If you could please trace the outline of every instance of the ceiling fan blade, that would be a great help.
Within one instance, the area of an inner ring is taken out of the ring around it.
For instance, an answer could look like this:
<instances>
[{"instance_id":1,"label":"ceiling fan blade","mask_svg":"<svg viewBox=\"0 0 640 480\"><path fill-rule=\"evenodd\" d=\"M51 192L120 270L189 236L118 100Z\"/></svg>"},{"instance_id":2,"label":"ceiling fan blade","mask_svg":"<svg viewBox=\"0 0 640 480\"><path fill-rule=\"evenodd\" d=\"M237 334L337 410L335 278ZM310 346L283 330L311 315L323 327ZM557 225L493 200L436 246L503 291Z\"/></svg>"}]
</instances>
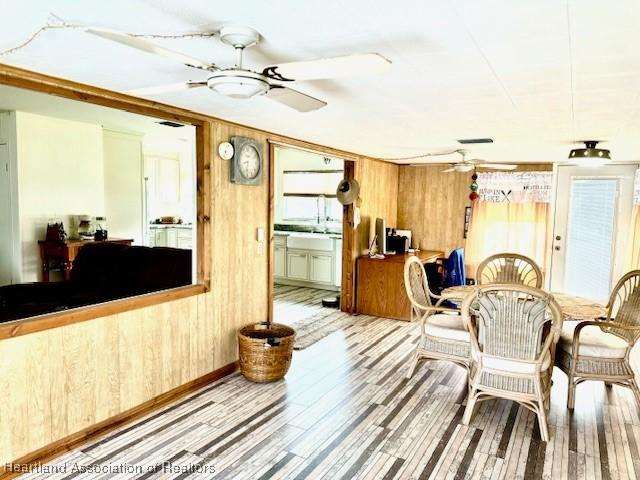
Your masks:
<instances>
[{"instance_id":1,"label":"ceiling fan blade","mask_svg":"<svg viewBox=\"0 0 640 480\"><path fill-rule=\"evenodd\" d=\"M384 73L390 69L391 62L383 56L376 53L366 53L315 60L283 63L266 67L263 73L273 78L285 80L302 80L329 79L352 76Z\"/></svg>"},{"instance_id":2,"label":"ceiling fan blade","mask_svg":"<svg viewBox=\"0 0 640 480\"><path fill-rule=\"evenodd\" d=\"M298 91L285 87L272 85L271 89L267 92L265 96L270 99L301 112L307 112L319 109L327 105L327 103Z\"/></svg>"},{"instance_id":3,"label":"ceiling fan blade","mask_svg":"<svg viewBox=\"0 0 640 480\"><path fill-rule=\"evenodd\" d=\"M84 31L93 35L106 39L149 53L158 55L178 61L188 66L206 70L216 70L217 68L214 64L165 48L143 39L122 32L96 27L83 27Z\"/></svg>"},{"instance_id":4,"label":"ceiling fan blade","mask_svg":"<svg viewBox=\"0 0 640 480\"><path fill-rule=\"evenodd\" d=\"M476 167L492 169L505 170L513 170L517 168L517 165L511 164L489 163L477 163Z\"/></svg>"},{"instance_id":5,"label":"ceiling fan blade","mask_svg":"<svg viewBox=\"0 0 640 480\"><path fill-rule=\"evenodd\" d=\"M140 95L151 95L155 94L172 92L176 91L180 91L206 86L208 82L204 81L205 82L184 82L169 84L155 86L129 90L124 92L124 93L135 96Z\"/></svg>"},{"instance_id":6,"label":"ceiling fan blade","mask_svg":"<svg viewBox=\"0 0 640 480\"><path fill-rule=\"evenodd\" d=\"M454 172L457 170L453 167L446 169L440 172L443 173L447 173Z\"/></svg>"}]
</instances>

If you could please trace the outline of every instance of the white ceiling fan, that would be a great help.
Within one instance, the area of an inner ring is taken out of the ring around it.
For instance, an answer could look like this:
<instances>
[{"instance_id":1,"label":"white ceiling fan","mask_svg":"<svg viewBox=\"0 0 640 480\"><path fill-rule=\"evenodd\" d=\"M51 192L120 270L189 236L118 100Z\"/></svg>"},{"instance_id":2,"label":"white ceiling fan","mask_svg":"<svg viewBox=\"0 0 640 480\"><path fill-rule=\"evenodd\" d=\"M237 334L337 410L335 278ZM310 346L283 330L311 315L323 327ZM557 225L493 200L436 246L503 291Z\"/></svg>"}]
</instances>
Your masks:
<instances>
[{"instance_id":1,"label":"white ceiling fan","mask_svg":"<svg viewBox=\"0 0 640 480\"><path fill-rule=\"evenodd\" d=\"M210 72L206 81L191 81L134 90L127 93L141 95L205 87L225 96L244 99L261 95L301 112L311 111L324 107L326 102L288 87L283 84L303 80L330 79L351 76L383 73L389 69L391 62L377 53L358 54L315 60L283 63L267 66L261 71L243 68L243 50L259 43L260 35L254 29L242 26L225 26L219 30L220 40L234 48L236 52L236 61L233 67L219 67L214 63L201 60L160 46L136 36L117 31L94 27L81 27L85 32L147 52L178 61L190 67Z\"/></svg>"},{"instance_id":2,"label":"white ceiling fan","mask_svg":"<svg viewBox=\"0 0 640 480\"><path fill-rule=\"evenodd\" d=\"M447 152L448 154L453 153L461 154L461 160L455 163L451 163L451 167L442 171L443 173L456 172L463 173L471 171L477 168L483 168L501 170L513 170L517 168L517 165L513 164L494 163L490 163L480 159L466 159L467 151L463 149L459 149L452 152ZM429 164L413 164L413 166L424 166Z\"/></svg>"}]
</instances>

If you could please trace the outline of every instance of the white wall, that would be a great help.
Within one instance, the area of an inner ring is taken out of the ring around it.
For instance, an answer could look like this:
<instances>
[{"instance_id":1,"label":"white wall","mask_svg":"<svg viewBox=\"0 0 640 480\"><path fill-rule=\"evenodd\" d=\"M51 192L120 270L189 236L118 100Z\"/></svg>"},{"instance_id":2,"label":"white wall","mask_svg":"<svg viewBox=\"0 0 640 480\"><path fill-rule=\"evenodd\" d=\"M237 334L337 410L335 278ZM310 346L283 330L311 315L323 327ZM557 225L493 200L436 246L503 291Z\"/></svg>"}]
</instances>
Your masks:
<instances>
[{"instance_id":1,"label":"white wall","mask_svg":"<svg viewBox=\"0 0 640 480\"><path fill-rule=\"evenodd\" d=\"M103 141L104 163L104 199L107 229L110 238L133 238L135 244L143 245L143 191L142 136L134 134L104 129Z\"/></svg>"},{"instance_id":2,"label":"white wall","mask_svg":"<svg viewBox=\"0 0 640 480\"><path fill-rule=\"evenodd\" d=\"M94 216L104 214L104 181L102 128L98 125L65 120L22 112L16 112L16 133L20 219L20 234L22 249L22 281L37 281L40 276L40 266L38 240L44 239L47 221L64 220L65 228L69 228L69 215L85 214Z\"/></svg>"}]
</instances>

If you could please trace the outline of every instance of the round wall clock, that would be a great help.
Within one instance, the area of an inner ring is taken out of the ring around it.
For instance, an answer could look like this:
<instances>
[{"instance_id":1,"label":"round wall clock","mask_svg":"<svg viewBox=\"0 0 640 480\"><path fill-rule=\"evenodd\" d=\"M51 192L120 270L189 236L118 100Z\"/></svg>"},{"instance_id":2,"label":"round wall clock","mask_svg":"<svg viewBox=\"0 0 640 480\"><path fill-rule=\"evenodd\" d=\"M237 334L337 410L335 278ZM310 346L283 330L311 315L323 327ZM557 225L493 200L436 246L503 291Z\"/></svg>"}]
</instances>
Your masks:
<instances>
[{"instance_id":1,"label":"round wall clock","mask_svg":"<svg viewBox=\"0 0 640 480\"><path fill-rule=\"evenodd\" d=\"M224 160L229 160L234 157L233 156L234 152L234 148L232 144L229 142L221 142L218 147L218 153L220 157Z\"/></svg>"},{"instance_id":2,"label":"round wall clock","mask_svg":"<svg viewBox=\"0 0 640 480\"><path fill-rule=\"evenodd\" d=\"M258 185L262 184L263 144L255 140L243 137L232 137L232 142L234 151L232 164L230 170L230 180L234 183L246 185Z\"/></svg>"},{"instance_id":3,"label":"round wall clock","mask_svg":"<svg viewBox=\"0 0 640 480\"><path fill-rule=\"evenodd\" d=\"M239 166L240 172L246 179L253 180L260 173L261 159L257 150L252 144L245 144L239 153Z\"/></svg>"}]
</instances>

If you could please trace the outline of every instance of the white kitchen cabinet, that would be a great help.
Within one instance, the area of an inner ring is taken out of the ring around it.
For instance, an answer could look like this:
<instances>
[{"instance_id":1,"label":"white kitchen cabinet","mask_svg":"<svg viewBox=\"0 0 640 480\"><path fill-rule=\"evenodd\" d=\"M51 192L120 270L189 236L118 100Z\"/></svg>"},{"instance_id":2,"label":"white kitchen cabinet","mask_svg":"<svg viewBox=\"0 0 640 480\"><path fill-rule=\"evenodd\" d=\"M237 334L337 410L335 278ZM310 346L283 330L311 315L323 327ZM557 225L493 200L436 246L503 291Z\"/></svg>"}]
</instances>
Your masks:
<instances>
[{"instance_id":1,"label":"white kitchen cabinet","mask_svg":"<svg viewBox=\"0 0 640 480\"><path fill-rule=\"evenodd\" d=\"M193 244L192 231L187 229L177 229L177 248L184 249L193 249Z\"/></svg>"},{"instance_id":2,"label":"white kitchen cabinet","mask_svg":"<svg viewBox=\"0 0 640 480\"><path fill-rule=\"evenodd\" d=\"M309 258L310 260L310 280L313 282L326 283L330 284L333 283L333 255L319 254L310 254Z\"/></svg>"},{"instance_id":3,"label":"white kitchen cabinet","mask_svg":"<svg viewBox=\"0 0 640 480\"><path fill-rule=\"evenodd\" d=\"M300 280L309 280L309 254L305 252L297 252L288 250L286 255L287 265L287 276L289 279Z\"/></svg>"},{"instance_id":4,"label":"white kitchen cabinet","mask_svg":"<svg viewBox=\"0 0 640 480\"><path fill-rule=\"evenodd\" d=\"M341 285L342 273L342 239L336 239L335 242L334 256L335 262L335 267L334 274L335 276L334 281L334 285L338 287L342 286Z\"/></svg>"},{"instance_id":5,"label":"white kitchen cabinet","mask_svg":"<svg viewBox=\"0 0 640 480\"><path fill-rule=\"evenodd\" d=\"M331 238L325 235L319 235L308 233L289 232L274 234L274 277L278 284L288 285L305 286L330 290L337 290L340 286L342 243L340 238Z\"/></svg>"},{"instance_id":6,"label":"white kitchen cabinet","mask_svg":"<svg viewBox=\"0 0 640 480\"><path fill-rule=\"evenodd\" d=\"M287 276L286 265L286 247L280 246L274 246L274 276L279 278L283 278Z\"/></svg>"},{"instance_id":7,"label":"white kitchen cabinet","mask_svg":"<svg viewBox=\"0 0 640 480\"><path fill-rule=\"evenodd\" d=\"M168 226L164 227L152 227L149 231L149 246L168 247L186 249L193 249L193 236L192 229L190 228Z\"/></svg>"}]
</instances>

